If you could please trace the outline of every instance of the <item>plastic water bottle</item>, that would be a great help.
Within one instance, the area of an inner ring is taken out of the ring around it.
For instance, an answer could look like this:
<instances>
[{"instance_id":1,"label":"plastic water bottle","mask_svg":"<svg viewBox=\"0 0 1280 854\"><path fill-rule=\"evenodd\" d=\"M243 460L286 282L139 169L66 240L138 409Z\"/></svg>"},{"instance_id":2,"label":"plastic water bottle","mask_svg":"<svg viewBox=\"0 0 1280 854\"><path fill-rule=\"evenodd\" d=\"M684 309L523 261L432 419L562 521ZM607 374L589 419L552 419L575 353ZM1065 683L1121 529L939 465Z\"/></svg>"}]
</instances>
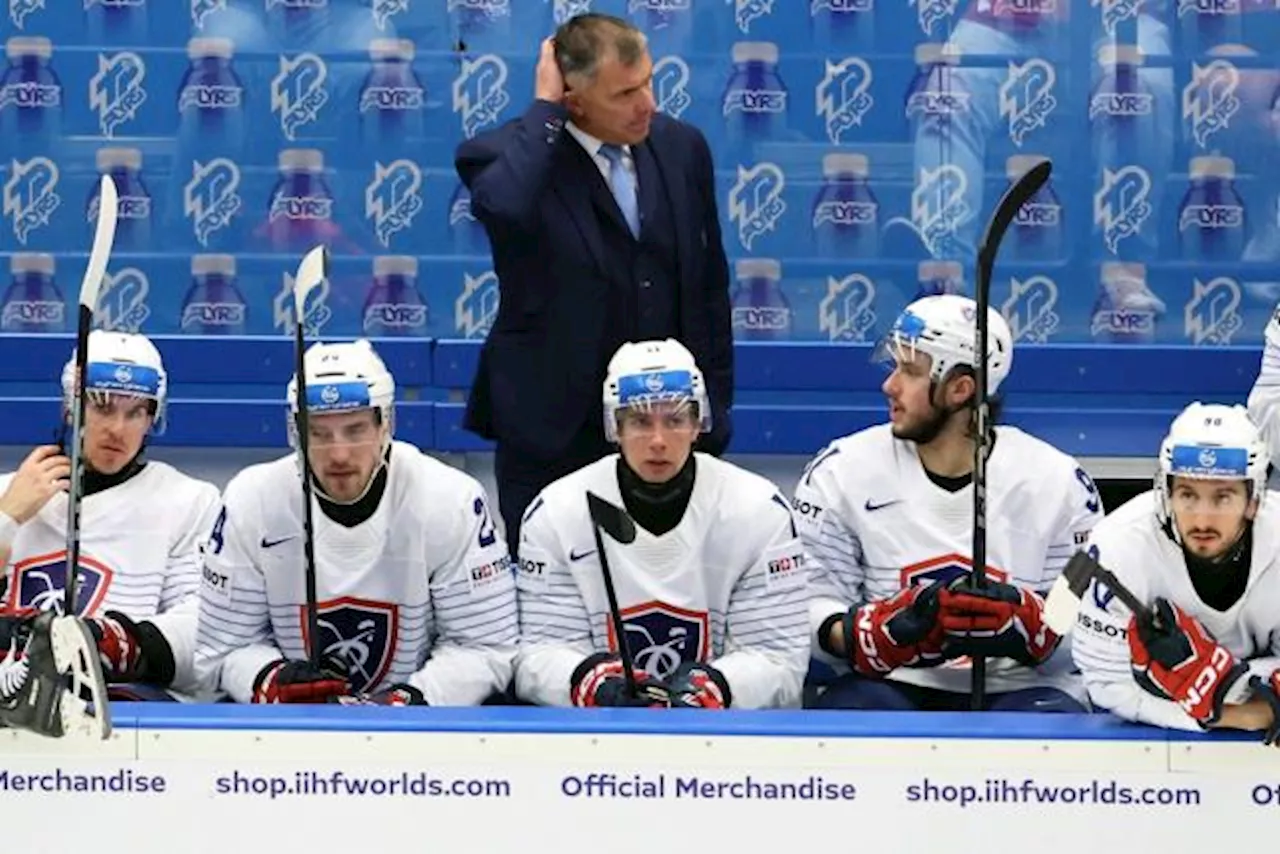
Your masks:
<instances>
[{"instance_id":1,"label":"plastic water bottle","mask_svg":"<svg viewBox=\"0 0 1280 854\"><path fill-rule=\"evenodd\" d=\"M1091 334L1096 342L1116 344L1149 343L1155 339L1158 319L1166 312L1165 304L1147 286L1145 265L1139 263L1117 262L1106 262L1101 265L1100 288L1093 307Z\"/></svg>"},{"instance_id":2,"label":"plastic water bottle","mask_svg":"<svg viewBox=\"0 0 1280 854\"><path fill-rule=\"evenodd\" d=\"M244 87L233 66L234 44L227 38L195 38L188 42L187 52L190 63L179 86L179 140L181 149L197 161L220 156L239 162L244 151L245 133Z\"/></svg>"},{"instance_id":3,"label":"plastic water bottle","mask_svg":"<svg viewBox=\"0 0 1280 854\"><path fill-rule=\"evenodd\" d=\"M1102 75L1091 93L1089 104L1089 119L1098 134L1098 155L1101 165L1113 169L1124 165L1141 163L1144 158L1144 147L1149 141L1153 127L1155 107L1154 95L1142 80L1139 72L1145 58L1137 45L1103 44L1097 53L1098 61L1102 68Z\"/></svg>"},{"instance_id":4,"label":"plastic water bottle","mask_svg":"<svg viewBox=\"0 0 1280 854\"><path fill-rule=\"evenodd\" d=\"M96 153L96 168L101 175L110 175L116 186L118 197L118 220L114 247L123 251L144 251L149 248L152 223L152 198L141 176L142 152L135 148L103 148ZM100 182L95 182L87 202L87 218L90 224L96 223L99 211Z\"/></svg>"},{"instance_id":5,"label":"plastic water bottle","mask_svg":"<svg viewBox=\"0 0 1280 854\"><path fill-rule=\"evenodd\" d=\"M11 283L4 296L0 327L4 332L21 333L58 333L66 331L66 307L63 296L55 281L55 260L53 254L17 253L10 258Z\"/></svg>"},{"instance_id":6,"label":"plastic water bottle","mask_svg":"<svg viewBox=\"0 0 1280 854\"><path fill-rule=\"evenodd\" d=\"M1050 180L1017 212L1010 235L1010 259L1018 261L1050 262L1062 259L1064 250L1064 227L1061 204ZM1010 184L1015 183L1033 167L1047 159L1040 155L1013 155L1006 162L1006 175Z\"/></svg>"},{"instance_id":7,"label":"plastic water bottle","mask_svg":"<svg viewBox=\"0 0 1280 854\"><path fill-rule=\"evenodd\" d=\"M1097 171L1093 180L1093 224L1106 257L1124 261L1140 261L1153 257L1157 249L1158 215L1170 141L1167 132L1160 132L1154 95L1138 74L1144 55L1135 45L1105 44L1097 54L1104 73L1090 95L1088 118L1093 131L1094 160Z\"/></svg>"},{"instance_id":8,"label":"plastic water bottle","mask_svg":"<svg viewBox=\"0 0 1280 854\"><path fill-rule=\"evenodd\" d=\"M1177 51L1183 55L1203 54L1220 45L1248 43L1244 34L1244 12L1245 0L1169 0L1171 6L1176 5L1178 41ZM1263 15L1272 11L1269 3ZM1254 15L1250 18L1263 19L1261 15Z\"/></svg>"},{"instance_id":9,"label":"plastic water bottle","mask_svg":"<svg viewBox=\"0 0 1280 854\"><path fill-rule=\"evenodd\" d=\"M815 199L812 212L812 225L819 254L828 257L872 258L878 256L879 240L878 202L869 185L869 165L867 155L856 153L829 153L823 157L822 166L824 182Z\"/></svg>"},{"instance_id":10,"label":"plastic water bottle","mask_svg":"<svg viewBox=\"0 0 1280 854\"><path fill-rule=\"evenodd\" d=\"M1235 163L1227 157L1199 156L1190 161L1190 185L1179 208L1179 244L1183 259L1194 261L1241 261L1246 240L1246 217L1243 202L1234 185Z\"/></svg>"},{"instance_id":11,"label":"plastic water bottle","mask_svg":"<svg viewBox=\"0 0 1280 854\"><path fill-rule=\"evenodd\" d=\"M673 52L684 54L694 47L694 0L629 0L628 8L632 22L644 32L656 55Z\"/></svg>"},{"instance_id":12,"label":"plastic water bottle","mask_svg":"<svg viewBox=\"0 0 1280 854\"><path fill-rule=\"evenodd\" d=\"M413 42L406 39L375 39L368 45L372 68L366 76L359 94L360 131L363 148L368 155L386 158L402 156L408 142L422 138L424 134L424 112L426 101L426 88L412 67L415 51Z\"/></svg>"},{"instance_id":13,"label":"plastic water bottle","mask_svg":"<svg viewBox=\"0 0 1280 854\"><path fill-rule=\"evenodd\" d=\"M272 250L286 252L305 251L318 243L331 241L337 232L333 219L334 197L324 176L324 154L318 149L283 149L278 156L279 177L271 192L267 226L268 240Z\"/></svg>"},{"instance_id":14,"label":"plastic water bottle","mask_svg":"<svg viewBox=\"0 0 1280 854\"><path fill-rule=\"evenodd\" d=\"M809 7L811 24L811 42L816 48L824 50L864 51L873 46L875 34L876 0L804 0Z\"/></svg>"},{"instance_id":15,"label":"plastic water bottle","mask_svg":"<svg viewBox=\"0 0 1280 854\"><path fill-rule=\"evenodd\" d=\"M970 100L968 92L955 84L952 71L961 62L961 52L954 44L924 43L916 46L914 50L916 69L905 98L905 113L912 136L930 128L946 128L953 117L970 112Z\"/></svg>"},{"instance_id":16,"label":"plastic water bottle","mask_svg":"<svg viewBox=\"0 0 1280 854\"><path fill-rule=\"evenodd\" d=\"M732 297L732 324L735 338L741 340L788 340L792 335L792 312L788 301L781 287L781 266L779 261L771 259L746 259L735 262L737 286Z\"/></svg>"},{"instance_id":17,"label":"plastic water bottle","mask_svg":"<svg viewBox=\"0 0 1280 854\"><path fill-rule=\"evenodd\" d=\"M457 34L469 47L483 52L506 50L512 42L513 34L521 25L534 26L534 21L527 13L537 4L529 3L524 0L451 0L448 5L450 31ZM537 19L539 29L551 22ZM518 22L514 17L517 11L525 13ZM543 10L537 10L537 18L543 18Z\"/></svg>"},{"instance_id":18,"label":"plastic water bottle","mask_svg":"<svg viewBox=\"0 0 1280 854\"><path fill-rule=\"evenodd\" d=\"M929 296L952 294L963 294L965 290L963 265L959 261L949 260L925 260L918 264L917 272L918 286L913 300Z\"/></svg>"},{"instance_id":19,"label":"plastic water bottle","mask_svg":"<svg viewBox=\"0 0 1280 854\"><path fill-rule=\"evenodd\" d=\"M466 255L488 255L491 251L486 233L482 225L471 212L470 195L464 184L458 182L450 199L448 219L455 253Z\"/></svg>"},{"instance_id":20,"label":"plastic water bottle","mask_svg":"<svg viewBox=\"0 0 1280 854\"><path fill-rule=\"evenodd\" d=\"M49 39L42 37L15 37L7 40L5 49L8 65L0 82L0 154L25 160L37 156L52 157L61 130L63 103L63 86L51 63L53 48Z\"/></svg>"},{"instance_id":21,"label":"plastic water bottle","mask_svg":"<svg viewBox=\"0 0 1280 854\"><path fill-rule=\"evenodd\" d=\"M233 256L218 254L202 254L191 257L191 284L182 302L180 326L182 333L200 335L241 335L246 333L248 319L248 307L236 281L236 261Z\"/></svg>"},{"instance_id":22,"label":"plastic water bottle","mask_svg":"<svg viewBox=\"0 0 1280 854\"><path fill-rule=\"evenodd\" d=\"M83 5L89 43L96 45L143 45L149 43L148 14L148 0L84 0ZM164 2L167 0L154 0L154 2Z\"/></svg>"},{"instance_id":23,"label":"plastic water bottle","mask_svg":"<svg viewBox=\"0 0 1280 854\"><path fill-rule=\"evenodd\" d=\"M373 283L364 303L362 324L363 334L371 336L404 336L423 335L427 333L428 305L417 287L418 261L410 256L380 256L373 260Z\"/></svg>"},{"instance_id":24,"label":"plastic water bottle","mask_svg":"<svg viewBox=\"0 0 1280 854\"><path fill-rule=\"evenodd\" d=\"M734 44L732 50L733 70L726 85L722 99L727 141L734 154L744 158L752 152L755 144L780 139L787 128L788 91L777 69L779 54L776 44L763 42L740 42Z\"/></svg>"}]
</instances>

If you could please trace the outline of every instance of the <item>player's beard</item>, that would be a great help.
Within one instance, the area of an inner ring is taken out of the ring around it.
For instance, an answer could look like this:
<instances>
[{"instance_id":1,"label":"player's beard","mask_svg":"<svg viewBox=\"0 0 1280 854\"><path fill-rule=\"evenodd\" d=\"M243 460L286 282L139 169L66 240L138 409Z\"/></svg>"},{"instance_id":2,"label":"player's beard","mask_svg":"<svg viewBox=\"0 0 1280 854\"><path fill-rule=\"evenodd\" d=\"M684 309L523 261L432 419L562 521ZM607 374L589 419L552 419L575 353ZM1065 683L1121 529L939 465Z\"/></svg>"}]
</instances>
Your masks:
<instances>
[{"instance_id":1,"label":"player's beard","mask_svg":"<svg viewBox=\"0 0 1280 854\"><path fill-rule=\"evenodd\" d=\"M940 407L930 399L930 413L917 423L893 428L893 434L895 438L914 442L919 445L927 445L936 439L945 428L954 414L968 408L967 404L951 407Z\"/></svg>"}]
</instances>

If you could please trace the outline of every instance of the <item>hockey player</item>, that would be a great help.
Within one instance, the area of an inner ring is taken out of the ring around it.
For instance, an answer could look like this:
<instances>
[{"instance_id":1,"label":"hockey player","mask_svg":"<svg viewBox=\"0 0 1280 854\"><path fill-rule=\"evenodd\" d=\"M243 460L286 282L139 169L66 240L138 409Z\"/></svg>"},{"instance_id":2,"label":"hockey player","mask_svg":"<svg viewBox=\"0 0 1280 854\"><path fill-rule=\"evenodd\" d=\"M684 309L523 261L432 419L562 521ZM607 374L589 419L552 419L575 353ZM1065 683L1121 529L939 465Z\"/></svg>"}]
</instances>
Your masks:
<instances>
[{"instance_id":1,"label":"hockey player","mask_svg":"<svg viewBox=\"0 0 1280 854\"><path fill-rule=\"evenodd\" d=\"M85 618L100 654L101 668L115 699L172 699L196 692L193 662L198 602L199 548L217 513L218 491L214 485L188 476L164 463L145 459L145 437L164 420L167 397L167 375L157 348L144 335L96 330L89 335L83 436L84 470L76 612ZM6 583L0 630L0 657L15 637L30 636L23 622L32 614L47 610L63 611L70 462L58 445L34 448L15 472L0 477L0 563ZM76 372L73 356L61 376L64 423L69 423Z\"/></svg>"},{"instance_id":2,"label":"hockey player","mask_svg":"<svg viewBox=\"0 0 1280 854\"><path fill-rule=\"evenodd\" d=\"M700 434L710 428L710 411L703 377L690 352L674 339L624 344L609 362L603 395L605 434L621 451L552 483L531 504L522 522L518 578L521 618L521 649L516 668L516 694L526 702L559 706L789 707L798 705L808 655L806 563L787 502L770 481L691 448ZM626 511L635 522L635 540L625 546L601 534L605 555L598 555L586 497L589 492ZM606 596L602 563L607 560L635 669L639 697L629 696Z\"/></svg>"},{"instance_id":3,"label":"hockey player","mask_svg":"<svg viewBox=\"0 0 1280 854\"><path fill-rule=\"evenodd\" d=\"M1152 612L1140 620L1107 587L1096 583L1085 593L1074 634L1073 655L1094 703L1122 718L1163 727L1196 731L1215 727L1263 731L1266 744L1275 743L1280 730L1280 594L1280 506L1266 497L1265 483L1270 457L1261 435L1242 406L1209 405L1192 403L1175 419L1161 447L1154 489L1133 498L1099 523L1090 536L1090 553Z\"/></svg>"},{"instance_id":4,"label":"hockey player","mask_svg":"<svg viewBox=\"0 0 1280 854\"><path fill-rule=\"evenodd\" d=\"M1259 372L1247 400L1247 410L1251 419L1257 426L1268 447L1269 455L1272 460L1280 459L1280 306L1277 306L1265 329L1265 342ZM1280 471L1273 465L1269 475L1269 489L1280 489Z\"/></svg>"},{"instance_id":5,"label":"hockey player","mask_svg":"<svg viewBox=\"0 0 1280 854\"><path fill-rule=\"evenodd\" d=\"M229 482L205 555L196 665L204 680L242 703L346 702L397 705L475 705L508 688L518 628L514 582L505 543L495 530L484 489L472 477L393 439L395 381L367 340L314 345L306 351L309 471L312 479L318 638L307 637L301 467L297 453L246 468ZM297 448L297 378L288 385L290 441ZM320 663L313 666L308 655L312 643L319 645Z\"/></svg>"},{"instance_id":6,"label":"hockey player","mask_svg":"<svg viewBox=\"0 0 1280 854\"><path fill-rule=\"evenodd\" d=\"M837 671L824 692L806 702L820 708L953 710L969 708L972 654L987 656L987 702L992 710L1083 711L1086 697L1078 676L1072 676L1070 655L1042 622L1042 598L1101 514L1101 500L1092 480L1072 457L1011 426L993 427L987 467L986 586L970 588L973 520L972 505L975 303L962 295L940 295L917 299L901 314L875 354L893 365L882 387L889 403L890 422L838 439L817 454L804 471L795 491L794 507L807 552L814 557L812 623L816 659ZM993 423L999 410L997 393L1012 368L1012 340L1006 321L993 309L989 316L987 372Z\"/></svg>"}]
</instances>

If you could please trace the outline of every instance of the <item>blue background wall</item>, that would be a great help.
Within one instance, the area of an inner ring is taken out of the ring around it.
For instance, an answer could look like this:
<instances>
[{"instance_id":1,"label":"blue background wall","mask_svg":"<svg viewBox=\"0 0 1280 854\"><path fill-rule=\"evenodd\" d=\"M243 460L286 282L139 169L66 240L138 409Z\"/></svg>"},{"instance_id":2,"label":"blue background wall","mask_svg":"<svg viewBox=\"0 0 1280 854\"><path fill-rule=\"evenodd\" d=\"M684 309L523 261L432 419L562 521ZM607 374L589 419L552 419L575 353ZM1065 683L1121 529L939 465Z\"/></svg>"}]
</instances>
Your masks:
<instances>
[{"instance_id":1,"label":"blue background wall","mask_svg":"<svg viewBox=\"0 0 1280 854\"><path fill-rule=\"evenodd\" d=\"M737 334L748 339L871 340L920 289L966 288L974 242L1009 173L1044 155L1055 161L1053 188L1025 210L1006 247L994 294L1023 342L1158 342L1200 345L1255 342L1280 291L1272 266L1280 252L1276 199L1274 102L1280 13L1256 0L1152 2L1036 0L351 0L14 0L0 23L10 63L0 85L0 176L4 198L0 253L52 252L56 263L19 259L19 284L4 297L5 330L61 331L70 315L51 304L74 299L92 224L91 192L100 163L125 184L126 214L106 301L104 324L154 333L280 333L290 322L279 293L300 249L324 239L336 252L335 276L309 321L322 332L483 337L498 299L486 249L451 167L456 142L519 114L529 101L538 40L566 15L586 8L626 15L650 33L660 107L703 127L715 150L727 247L732 259L775 262L741 266L735 293ZM378 256L415 258L380 264L391 273L374 283ZM234 256L196 264L196 252Z\"/></svg>"},{"instance_id":2,"label":"blue background wall","mask_svg":"<svg viewBox=\"0 0 1280 854\"><path fill-rule=\"evenodd\" d=\"M184 378L224 359L226 336L264 336L285 345L292 320L285 291L300 252L321 240L332 247L335 272L305 318L313 335L409 338L444 369L405 378L405 399L424 401L422 444L450 452L485 450L456 429L457 404L471 364L465 347L437 359L424 339L482 339L499 299L486 246L451 167L456 143L520 113L529 100L538 40L567 15L587 8L628 16L650 34L660 108L699 124L715 150L726 248L734 264L735 334L757 363L743 371L737 453L809 455L825 440L883 416L876 373L865 368L865 347L917 293L969 289L976 240L1009 175L1046 155L1055 162L1053 185L1022 212L1002 252L992 293L1019 340L1009 418L1085 457L1141 457L1154 452L1166 421L1190 396L1239 401L1249 386L1264 325L1280 294L1276 156L1280 12L1258 0L1077 0L124 0L11 0L0 24L9 64L0 83L0 254L13 275L0 307L0 330L38 336L69 330L95 214L92 192L99 171L112 171L123 189L122 223L99 322L164 337L177 398L278 402L289 370L279 361L246 379L230 372L184 385ZM175 407L169 444L274 446L284 434L275 410L250 437L234 426L264 409ZM50 398L70 341L60 335L39 352L17 337L1 391L10 398ZM16 446L44 438L57 410L28 408L5 429Z\"/></svg>"}]
</instances>

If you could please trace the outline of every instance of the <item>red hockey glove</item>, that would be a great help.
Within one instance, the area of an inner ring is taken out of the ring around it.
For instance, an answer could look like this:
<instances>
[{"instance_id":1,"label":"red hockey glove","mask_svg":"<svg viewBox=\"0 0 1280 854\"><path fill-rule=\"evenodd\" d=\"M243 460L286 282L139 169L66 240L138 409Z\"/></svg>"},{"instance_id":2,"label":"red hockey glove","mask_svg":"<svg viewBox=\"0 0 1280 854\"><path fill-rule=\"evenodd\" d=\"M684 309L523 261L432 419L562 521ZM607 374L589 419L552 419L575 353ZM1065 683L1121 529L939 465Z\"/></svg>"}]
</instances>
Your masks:
<instances>
[{"instance_id":1,"label":"red hockey glove","mask_svg":"<svg viewBox=\"0 0 1280 854\"><path fill-rule=\"evenodd\" d=\"M280 660L266 665L255 680L252 702L257 703L324 703L349 695L348 672L344 662L332 656L325 656L318 668L308 660Z\"/></svg>"},{"instance_id":2,"label":"red hockey glove","mask_svg":"<svg viewBox=\"0 0 1280 854\"><path fill-rule=\"evenodd\" d=\"M1044 600L1040 595L1028 589L1000 582L989 582L981 588L970 587L966 578L940 594L941 607L939 621L947 637L946 657L975 656L1004 657L1013 659L1026 666L1037 666L1049 658L1057 647L1060 639L1043 621Z\"/></svg>"},{"instance_id":3,"label":"red hockey glove","mask_svg":"<svg viewBox=\"0 0 1280 854\"><path fill-rule=\"evenodd\" d=\"M1197 620L1163 598L1157 598L1152 609L1152 617L1141 620L1131 617L1128 627L1128 639L1134 676L1139 685L1152 694L1176 702L1204 728L1220 720L1223 701L1228 690L1248 670L1227 649L1218 643Z\"/></svg>"},{"instance_id":4,"label":"red hockey glove","mask_svg":"<svg viewBox=\"0 0 1280 854\"><path fill-rule=\"evenodd\" d=\"M350 705L411 706L424 706L429 705L421 691L415 687L406 683L397 683L386 689L373 693L364 693L339 697L333 701L339 704Z\"/></svg>"},{"instance_id":5,"label":"red hockey glove","mask_svg":"<svg viewBox=\"0 0 1280 854\"><path fill-rule=\"evenodd\" d=\"M109 682L138 682L142 664L143 648L138 636L136 625L124 614L117 612L109 612L101 617L87 618L86 622L97 643L104 678Z\"/></svg>"},{"instance_id":6,"label":"red hockey glove","mask_svg":"<svg viewBox=\"0 0 1280 854\"><path fill-rule=\"evenodd\" d=\"M853 608L845 615L842 628L851 664L856 671L866 676L881 677L902 666L925 667L941 662L944 636L938 620L939 598L943 583L939 581L927 586L913 586L903 590L888 599Z\"/></svg>"},{"instance_id":7,"label":"red hockey glove","mask_svg":"<svg viewBox=\"0 0 1280 854\"><path fill-rule=\"evenodd\" d=\"M682 662L667 680L667 687L670 693L670 703L671 707L712 708L719 709L728 708L731 703L731 692L727 681L721 672L710 665L691 662Z\"/></svg>"},{"instance_id":8,"label":"red hockey glove","mask_svg":"<svg viewBox=\"0 0 1280 854\"><path fill-rule=\"evenodd\" d=\"M583 707L622 706L655 707L667 708L670 704L668 691L662 683L652 678L643 670L636 670L637 696L631 697L628 691L623 666L619 655L606 653L597 653L587 657L575 670L570 679L570 697L574 706Z\"/></svg>"}]
</instances>

